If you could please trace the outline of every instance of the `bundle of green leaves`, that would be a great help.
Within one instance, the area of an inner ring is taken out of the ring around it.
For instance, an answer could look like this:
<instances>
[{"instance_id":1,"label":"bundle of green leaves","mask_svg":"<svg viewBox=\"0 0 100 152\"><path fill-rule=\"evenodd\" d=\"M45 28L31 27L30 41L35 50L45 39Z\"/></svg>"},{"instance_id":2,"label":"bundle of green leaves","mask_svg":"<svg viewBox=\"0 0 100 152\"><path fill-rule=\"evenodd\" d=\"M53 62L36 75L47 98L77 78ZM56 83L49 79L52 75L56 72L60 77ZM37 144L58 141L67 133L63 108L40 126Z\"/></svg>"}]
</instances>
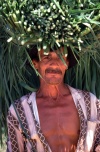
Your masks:
<instances>
[{"instance_id":1,"label":"bundle of green leaves","mask_svg":"<svg viewBox=\"0 0 100 152\"><path fill-rule=\"evenodd\" d=\"M1 18L4 25L5 30L8 34L8 38L7 42L11 42L11 41L19 45L28 46L32 44L36 44L39 51L42 47L44 49L45 53L48 53L49 48L51 48L55 45L58 47L62 46L61 45L73 47L73 46L79 48L77 49L81 50L81 45L83 42L82 36L90 32L92 28L97 25L100 19L100 3L96 0L43 0L1 0L0 3L0 8ZM67 54L66 50L64 54Z\"/></svg>"}]
</instances>

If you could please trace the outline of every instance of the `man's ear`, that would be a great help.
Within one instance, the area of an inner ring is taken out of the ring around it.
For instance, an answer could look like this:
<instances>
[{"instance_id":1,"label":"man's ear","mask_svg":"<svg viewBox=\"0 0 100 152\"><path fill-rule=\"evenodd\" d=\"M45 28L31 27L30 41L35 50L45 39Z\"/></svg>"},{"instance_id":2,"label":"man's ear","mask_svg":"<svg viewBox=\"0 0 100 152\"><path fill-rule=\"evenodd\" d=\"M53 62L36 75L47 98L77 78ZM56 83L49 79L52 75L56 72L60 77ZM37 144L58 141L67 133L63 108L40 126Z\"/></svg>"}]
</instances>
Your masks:
<instances>
[{"instance_id":1,"label":"man's ear","mask_svg":"<svg viewBox=\"0 0 100 152\"><path fill-rule=\"evenodd\" d=\"M67 70L69 66L69 60L70 59L66 58Z\"/></svg>"},{"instance_id":2,"label":"man's ear","mask_svg":"<svg viewBox=\"0 0 100 152\"><path fill-rule=\"evenodd\" d=\"M38 70L39 63L37 62L39 61L33 60L32 60L32 62L35 68Z\"/></svg>"},{"instance_id":3,"label":"man's ear","mask_svg":"<svg viewBox=\"0 0 100 152\"><path fill-rule=\"evenodd\" d=\"M69 67L69 59L67 57L66 62Z\"/></svg>"}]
</instances>

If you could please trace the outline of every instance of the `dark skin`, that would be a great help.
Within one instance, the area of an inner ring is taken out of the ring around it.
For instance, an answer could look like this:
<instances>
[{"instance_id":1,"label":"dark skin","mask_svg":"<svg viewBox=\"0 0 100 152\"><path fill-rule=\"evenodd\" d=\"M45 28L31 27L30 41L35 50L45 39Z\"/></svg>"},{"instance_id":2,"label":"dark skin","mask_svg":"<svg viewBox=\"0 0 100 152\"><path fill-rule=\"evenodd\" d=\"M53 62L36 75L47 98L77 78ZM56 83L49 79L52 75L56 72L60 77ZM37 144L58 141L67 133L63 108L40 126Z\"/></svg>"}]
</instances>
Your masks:
<instances>
[{"instance_id":1,"label":"dark skin","mask_svg":"<svg viewBox=\"0 0 100 152\"><path fill-rule=\"evenodd\" d=\"M71 93L67 85L65 85L63 81L65 72L66 69L67 71L67 66L65 65L64 64L55 52L50 52L49 55L45 56L42 52L41 57L41 61L38 62L34 61L33 62L35 66L38 70L42 77L41 79L40 77L40 87L36 95L37 104L38 108L39 115L41 128L44 135L52 151L53 152L75 152L79 136L80 124L80 122L77 110L74 103ZM69 64L65 57L64 56L64 60L65 60L67 65Z\"/></svg>"}]
</instances>

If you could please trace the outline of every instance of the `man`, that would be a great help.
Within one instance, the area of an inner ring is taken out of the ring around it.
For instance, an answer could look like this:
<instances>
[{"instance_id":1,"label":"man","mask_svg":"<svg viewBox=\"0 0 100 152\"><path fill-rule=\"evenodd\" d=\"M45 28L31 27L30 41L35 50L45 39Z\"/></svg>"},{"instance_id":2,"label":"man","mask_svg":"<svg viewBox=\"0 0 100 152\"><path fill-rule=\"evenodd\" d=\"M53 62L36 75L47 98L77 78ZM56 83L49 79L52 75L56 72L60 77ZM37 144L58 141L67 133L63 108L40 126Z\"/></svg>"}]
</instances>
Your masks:
<instances>
[{"instance_id":1,"label":"man","mask_svg":"<svg viewBox=\"0 0 100 152\"><path fill-rule=\"evenodd\" d=\"M41 75L40 80L40 87L38 91L27 95L22 97L21 99L16 101L15 104L11 106L9 110L7 119L8 127L8 144L7 151L12 152L14 151L19 152L32 152L30 151L45 152L87 152L98 151L100 142L99 120L100 110L100 103L93 94L79 90L77 90L65 84L64 83L64 78L65 72L70 66L73 61L66 57L62 55L64 62L59 58L59 50L49 51L49 54L47 55L44 54L43 50L40 50L40 56L41 60L33 59L33 63L35 67ZM62 47L60 50L63 55ZM66 64L63 63L66 62Z\"/></svg>"}]
</instances>

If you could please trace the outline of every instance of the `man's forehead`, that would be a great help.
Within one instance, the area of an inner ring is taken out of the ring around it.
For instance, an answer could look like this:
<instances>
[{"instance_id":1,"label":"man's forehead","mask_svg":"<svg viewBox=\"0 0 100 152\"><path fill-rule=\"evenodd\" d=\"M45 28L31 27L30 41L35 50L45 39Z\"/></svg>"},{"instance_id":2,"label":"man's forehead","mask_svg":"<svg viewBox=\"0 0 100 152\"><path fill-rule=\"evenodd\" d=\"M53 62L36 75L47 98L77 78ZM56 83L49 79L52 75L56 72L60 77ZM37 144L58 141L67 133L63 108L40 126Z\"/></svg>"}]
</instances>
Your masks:
<instances>
[{"instance_id":1,"label":"man's forehead","mask_svg":"<svg viewBox=\"0 0 100 152\"><path fill-rule=\"evenodd\" d=\"M50 50L46 52L43 50L40 51L40 55L42 56L51 55L54 53L56 53L58 56L58 54L63 52L63 49L58 49L54 50L50 49Z\"/></svg>"}]
</instances>

